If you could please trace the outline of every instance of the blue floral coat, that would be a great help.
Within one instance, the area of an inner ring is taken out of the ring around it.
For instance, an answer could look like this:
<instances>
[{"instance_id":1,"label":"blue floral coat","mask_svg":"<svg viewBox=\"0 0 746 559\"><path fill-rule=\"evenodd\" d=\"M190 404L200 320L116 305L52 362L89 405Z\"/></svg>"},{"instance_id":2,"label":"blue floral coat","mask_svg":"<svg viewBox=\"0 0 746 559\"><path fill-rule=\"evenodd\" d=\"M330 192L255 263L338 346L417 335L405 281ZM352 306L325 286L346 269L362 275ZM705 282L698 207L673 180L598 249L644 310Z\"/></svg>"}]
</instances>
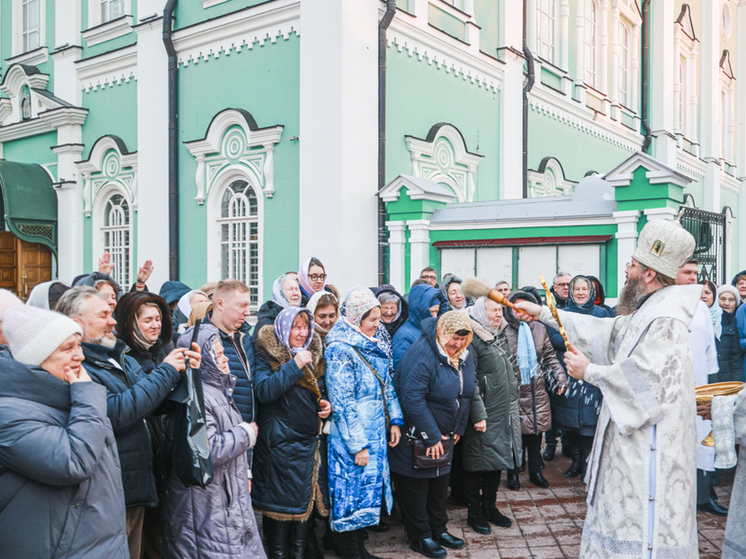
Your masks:
<instances>
[{"instance_id":1,"label":"blue floral coat","mask_svg":"<svg viewBox=\"0 0 746 559\"><path fill-rule=\"evenodd\" d=\"M359 350L384 381L387 407L392 425L403 425L402 412L389 375L389 359L378 345L354 329L344 320L339 320L327 335L325 356L327 363L326 382L329 399L332 405L332 426L328 441L329 496L331 503L331 526L334 531L344 532L378 524L384 495L387 509L391 511L392 495L387 450L387 438L383 400L380 383L354 348ZM368 449L370 456L369 464L363 468L354 464L354 455L364 449Z\"/></svg>"}]
</instances>

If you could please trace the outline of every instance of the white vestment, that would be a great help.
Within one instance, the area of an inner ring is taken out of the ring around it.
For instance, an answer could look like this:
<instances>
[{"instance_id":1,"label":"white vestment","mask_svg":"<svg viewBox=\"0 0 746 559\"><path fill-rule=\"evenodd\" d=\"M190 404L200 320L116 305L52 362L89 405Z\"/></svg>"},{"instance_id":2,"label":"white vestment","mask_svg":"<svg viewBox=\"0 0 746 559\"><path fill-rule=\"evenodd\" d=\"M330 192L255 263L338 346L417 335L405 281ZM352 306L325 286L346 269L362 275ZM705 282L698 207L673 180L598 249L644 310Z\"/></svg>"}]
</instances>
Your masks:
<instances>
[{"instance_id":1,"label":"white vestment","mask_svg":"<svg viewBox=\"0 0 746 559\"><path fill-rule=\"evenodd\" d=\"M701 295L702 285L668 287L654 292L633 315L611 318L601 318L559 311L569 339L591 362L585 372L585 380L601 389L603 401L586 475L588 508L581 544L580 557L586 559L607 558L612 559L698 559L696 515L696 408L688 328ZM548 308L543 307L540 320L556 327Z\"/></svg>"},{"instance_id":2,"label":"white vestment","mask_svg":"<svg viewBox=\"0 0 746 559\"><path fill-rule=\"evenodd\" d=\"M689 328L690 332L690 347L691 351L695 386L705 385L709 383L709 376L718 372L719 368L717 354L717 349L711 315L707 306L704 302L700 301ZM712 431L711 421L697 415L697 468L706 471L715 471L715 448L700 444Z\"/></svg>"}]
</instances>

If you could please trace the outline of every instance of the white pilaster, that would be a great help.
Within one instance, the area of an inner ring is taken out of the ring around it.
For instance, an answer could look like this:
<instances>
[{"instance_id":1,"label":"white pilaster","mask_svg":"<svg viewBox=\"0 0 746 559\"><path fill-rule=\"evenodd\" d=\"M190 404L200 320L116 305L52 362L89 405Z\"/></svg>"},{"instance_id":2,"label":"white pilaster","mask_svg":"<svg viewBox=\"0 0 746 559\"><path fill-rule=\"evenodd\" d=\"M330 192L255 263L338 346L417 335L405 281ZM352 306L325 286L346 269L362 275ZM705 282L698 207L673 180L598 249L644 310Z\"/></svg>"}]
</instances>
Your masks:
<instances>
[{"instance_id":1,"label":"white pilaster","mask_svg":"<svg viewBox=\"0 0 746 559\"><path fill-rule=\"evenodd\" d=\"M410 220L405 222L410 230L410 277L418 277L420 271L424 268L429 266L430 236L429 238L430 226L429 220Z\"/></svg>"},{"instance_id":2,"label":"white pilaster","mask_svg":"<svg viewBox=\"0 0 746 559\"><path fill-rule=\"evenodd\" d=\"M672 220L676 218L678 214L677 209L666 207L661 208L657 208L645 209L644 213L648 221L665 220Z\"/></svg>"},{"instance_id":3,"label":"white pilaster","mask_svg":"<svg viewBox=\"0 0 746 559\"><path fill-rule=\"evenodd\" d=\"M134 271L147 259L154 261L154 271L148 282L150 290L157 290L161 284L169 279L169 222L167 218L168 206L168 60L162 40L162 17L136 27L138 38L137 65L137 109L138 149L137 157L138 173L138 228L135 241L137 245L137 262L133 262ZM181 229L188 224L181 222ZM182 254L182 264L186 255Z\"/></svg>"},{"instance_id":4,"label":"white pilaster","mask_svg":"<svg viewBox=\"0 0 746 559\"><path fill-rule=\"evenodd\" d=\"M405 268L406 264L405 259L406 231L406 222L402 221L390 221L386 223L389 233L389 283L393 285L398 292L403 293L407 291L405 281Z\"/></svg>"},{"instance_id":5,"label":"white pilaster","mask_svg":"<svg viewBox=\"0 0 746 559\"><path fill-rule=\"evenodd\" d=\"M523 127L522 112L525 58L518 53L522 52L522 27L523 11L521 2L501 2L498 20L499 35L505 41L502 47L504 66L504 78L500 95L500 121L499 132L500 136L499 195L500 199L517 199L522 197L523 190L522 185L523 178L521 165L514 164L522 159L522 145L516 138L520 138ZM531 15L526 20L532 21Z\"/></svg>"},{"instance_id":6,"label":"white pilaster","mask_svg":"<svg viewBox=\"0 0 746 559\"><path fill-rule=\"evenodd\" d=\"M569 0L560 0L560 32L559 36L560 56L559 66L565 71L569 71L569 42L570 38L569 29L569 17L570 11L569 4ZM582 41L582 37L578 37L578 42Z\"/></svg>"},{"instance_id":7,"label":"white pilaster","mask_svg":"<svg viewBox=\"0 0 746 559\"><path fill-rule=\"evenodd\" d=\"M721 154L720 135L720 73L719 62L721 54L719 21L721 2L703 2L701 6L701 24L702 28L701 37L700 78L701 101L700 106L701 147L700 157L706 160L719 159Z\"/></svg>"},{"instance_id":8,"label":"white pilaster","mask_svg":"<svg viewBox=\"0 0 746 559\"><path fill-rule=\"evenodd\" d=\"M377 281L377 165L378 20L383 6L379 0L302 0L301 5L302 39L300 43L300 134L299 259L318 256L341 292L355 284L375 285ZM417 13L418 18L427 15Z\"/></svg>"},{"instance_id":9,"label":"white pilaster","mask_svg":"<svg viewBox=\"0 0 746 559\"><path fill-rule=\"evenodd\" d=\"M58 279L69 284L84 269L83 254L84 245L83 230L84 215L83 210L83 178L78 176L75 162L79 160L84 146L80 143L66 143L53 148L53 152L58 156L57 175L59 185L56 189L58 204L57 235L58 261ZM58 139L63 135L58 129Z\"/></svg>"},{"instance_id":10,"label":"white pilaster","mask_svg":"<svg viewBox=\"0 0 746 559\"><path fill-rule=\"evenodd\" d=\"M527 5L526 10L527 45L531 52L538 55L537 38L537 0L525 0ZM505 11L507 15L513 10L515 18L515 11L521 9L521 15L518 21L522 21L522 3L513 1L500 2L500 5L505 4ZM501 25L510 25L511 20L500 22ZM521 28L517 26L513 27L511 24L511 28L521 32Z\"/></svg>"},{"instance_id":11,"label":"white pilaster","mask_svg":"<svg viewBox=\"0 0 746 559\"><path fill-rule=\"evenodd\" d=\"M738 78L736 84L736 131L735 162L738 168L737 173L737 177L746 177L746 79L742 78L746 75L746 56L738 56L735 73ZM741 0L738 2L736 22L737 44L736 52L741 53L746 53L746 0Z\"/></svg>"},{"instance_id":12,"label":"white pilaster","mask_svg":"<svg viewBox=\"0 0 746 559\"><path fill-rule=\"evenodd\" d=\"M640 37L641 29L639 25L633 25L631 39L631 56L630 91L630 109L637 113L639 112L640 72L639 73L640 55Z\"/></svg>"},{"instance_id":13,"label":"white pilaster","mask_svg":"<svg viewBox=\"0 0 746 559\"><path fill-rule=\"evenodd\" d=\"M55 0L55 43L54 47L58 48L64 45L80 45L81 41L80 38L81 6L81 2L88 2L88 0ZM55 83L57 75L55 72Z\"/></svg>"},{"instance_id":14,"label":"white pilaster","mask_svg":"<svg viewBox=\"0 0 746 559\"><path fill-rule=\"evenodd\" d=\"M617 224L617 232L615 236L617 240L617 297L626 281L626 265L631 259L636 247L636 240L638 236L637 228L640 215L640 211L636 210L613 212L614 219Z\"/></svg>"},{"instance_id":15,"label":"white pilaster","mask_svg":"<svg viewBox=\"0 0 746 559\"><path fill-rule=\"evenodd\" d=\"M584 7L583 2L578 2L577 6L575 22L576 47L576 61L573 98L579 102L584 107L586 103L586 90L584 84L585 46L585 28ZM600 21L596 24L600 27Z\"/></svg>"},{"instance_id":16,"label":"white pilaster","mask_svg":"<svg viewBox=\"0 0 746 559\"><path fill-rule=\"evenodd\" d=\"M610 4L609 0L600 0L600 14L598 23L599 41L599 65L600 79L597 88L600 92L609 94L608 70L609 64L609 32L608 28L609 24L609 8Z\"/></svg>"},{"instance_id":17,"label":"white pilaster","mask_svg":"<svg viewBox=\"0 0 746 559\"><path fill-rule=\"evenodd\" d=\"M54 66L54 94L58 97L77 107L81 106L82 102L82 90L77 75L75 62L80 59L82 52L82 48L77 46L70 46L56 52L51 55Z\"/></svg>"},{"instance_id":18,"label":"white pilaster","mask_svg":"<svg viewBox=\"0 0 746 559\"><path fill-rule=\"evenodd\" d=\"M657 0L650 4L650 64L649 80L650 88L650 124L654 138L653 151L654 157L670 167L676 167L676 141L674 135L674 109L672 99L672 94L674 87L674 71L678 72L678 64L673 63L675 59L673 34L674 30L675 12L674 0Z\"/></svg>"},{"instance_id":19,"label":"white pilaster","mask_svg":"<svg viewBox=\"0 0 746 559\"><path fill-rule=\"evenodd\" d=\"M704 190L701 208L709 211L720 212L722 208L721 199L721 168L719 159L711 158L705 158L706 164L704 180Z\"/></svg>"}]
</instances>

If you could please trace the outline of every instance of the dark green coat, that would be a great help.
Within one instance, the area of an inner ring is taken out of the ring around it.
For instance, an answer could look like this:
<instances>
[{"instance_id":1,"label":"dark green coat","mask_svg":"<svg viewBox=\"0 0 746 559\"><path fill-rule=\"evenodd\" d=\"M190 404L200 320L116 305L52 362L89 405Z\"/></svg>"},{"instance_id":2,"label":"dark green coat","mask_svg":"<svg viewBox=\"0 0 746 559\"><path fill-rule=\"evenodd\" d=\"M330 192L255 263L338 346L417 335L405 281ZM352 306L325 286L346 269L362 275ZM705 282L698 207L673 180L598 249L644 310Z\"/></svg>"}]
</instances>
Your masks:
<instances>
[{"instance_id":1,"label":"dark green coat","mask_svg":"<svg viewBox=\"0 0 746 559\"><path fill-rule=\"evenodd\" d=\"M510 361L510 349L508 341L503 332L496 338L475 321L470 320L474 334L469 350L474 358L476 388L470 413L470 419L464 436L463 467L465 471L491 471L513 469L520 460L522 445L520 414L520 389ZM483 419L487 420L487 428L485 432L477 432L474 428L474 424Z\"/></svg>"}]
</instances>

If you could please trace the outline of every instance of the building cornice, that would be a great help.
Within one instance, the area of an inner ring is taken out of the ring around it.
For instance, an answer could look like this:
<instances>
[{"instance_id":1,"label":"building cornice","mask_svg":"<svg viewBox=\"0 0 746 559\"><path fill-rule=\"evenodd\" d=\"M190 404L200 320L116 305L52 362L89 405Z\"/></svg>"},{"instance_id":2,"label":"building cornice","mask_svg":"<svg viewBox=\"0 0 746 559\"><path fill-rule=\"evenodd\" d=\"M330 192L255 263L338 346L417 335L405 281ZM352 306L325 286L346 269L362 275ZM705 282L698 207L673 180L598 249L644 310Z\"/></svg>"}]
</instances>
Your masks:
<instances>
[{"instance_id":1,"label":"building cornice","mask_svg":"<svg viewBox=\"0 0 746 559\"><path fill-rule=\"evenodd\" d=\"M132 31L133 19L132 15L127 15L91 28L82 32L82 36L88 46L94 46L107 41L126 35Z\"/></svg>"},{"instance_id":2,"label":"building cornice","mask_svg":"<svg viewBox=\"0 0 746 559\"><path fill-rule=\"evenodd\" d=\"M79 82L83 91L96 90L100 87L112 86L123 82L128 82L132 79L137 77L137 44L115 50L96 57L79 60L75 62Z\"/></svg>"},{"instance_id":3,"label":"building cornice","mask_svg":"<svg viewBox=\"0 0 746 559\"><path fill-rule=\"evenodd\" d=\"M540 219L533 218L529 219L474 222L475 221L463 222L431 222L430 231L451 231L474 230L503 229L528 228L549 227L590 226L607 225L615 225L616 222L612 216L604 216L590 217L582 216L575 218L564 218L556 219L552 218Z\"/></svg>"},{"instance_id":4,"label":"building cornice","mask_svg":"<svg viewBox=\"0 0 746 559\"><path fill-rule=\"evenodd\" d=\"M48 61L48 47L43 46L36 49L15 56L7 59L8 66L15 64L22 64L26 65L37 66Z\"/></svg>"}]
</instances>

